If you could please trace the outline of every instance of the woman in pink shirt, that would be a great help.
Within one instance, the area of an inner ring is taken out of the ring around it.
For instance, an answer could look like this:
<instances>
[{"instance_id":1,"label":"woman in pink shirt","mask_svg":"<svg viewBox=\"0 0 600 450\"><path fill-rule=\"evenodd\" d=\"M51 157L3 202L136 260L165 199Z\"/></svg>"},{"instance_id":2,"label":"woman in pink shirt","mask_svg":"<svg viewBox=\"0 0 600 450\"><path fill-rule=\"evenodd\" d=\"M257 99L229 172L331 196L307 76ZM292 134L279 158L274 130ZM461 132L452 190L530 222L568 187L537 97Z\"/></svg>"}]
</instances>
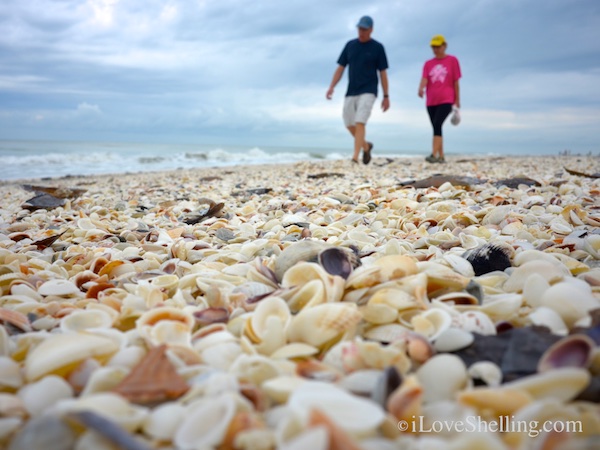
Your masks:
<instances>
[{"instance_id":1,"label":"woman in pink shirt","mask_svg":"<svg viewBox=\"0 0 600 450\"><path fill-rule=\"evenodd\" d=\"M459 82L461 75L460 66L457 58L446 54L447 43L442 35L437 35L432 38L430 45L435 56L424 64L422 77L419 87L418 95L422 98L426 90L426 105L433 128L433 137L432 154L424 159L429 162L445 163L443 147L442 126L445 120L452 111L453 107L460 108Z\"/></svg>"}]
</instances>

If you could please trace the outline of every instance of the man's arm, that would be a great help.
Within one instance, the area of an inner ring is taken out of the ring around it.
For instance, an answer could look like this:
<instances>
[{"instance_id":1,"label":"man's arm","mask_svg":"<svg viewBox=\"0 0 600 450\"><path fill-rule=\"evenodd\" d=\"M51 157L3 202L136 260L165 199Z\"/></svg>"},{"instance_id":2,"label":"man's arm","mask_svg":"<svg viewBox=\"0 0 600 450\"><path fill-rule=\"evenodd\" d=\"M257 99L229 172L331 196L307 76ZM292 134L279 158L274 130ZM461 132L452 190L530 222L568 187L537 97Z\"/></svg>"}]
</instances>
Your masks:
<instances>
[{"instance_id":1,"label":"man's arm","mask_svg":"<svg viewBox=\"0 0 600 450\"><path fill-rule=\"evenodd\" d=\"M335 71L329 88L326 94L326 99L331 99L333 95L334 89L335 87L342 77L343 73L345 69L345 66L339 65Z\"/></svg>"},{"instance_id":2,"label":"man's arm","mask_svg":"<svg viewBox=\"0 0 600 450\"><path fill-rule=\"evenodd\" d=\"M389 85L388 81L387 70L383 70L381 71L380 72L380 76L381 84L383 92L382 109L384 112L388 110L390 106L389 95Z\"/></svg>"}]
</instances>

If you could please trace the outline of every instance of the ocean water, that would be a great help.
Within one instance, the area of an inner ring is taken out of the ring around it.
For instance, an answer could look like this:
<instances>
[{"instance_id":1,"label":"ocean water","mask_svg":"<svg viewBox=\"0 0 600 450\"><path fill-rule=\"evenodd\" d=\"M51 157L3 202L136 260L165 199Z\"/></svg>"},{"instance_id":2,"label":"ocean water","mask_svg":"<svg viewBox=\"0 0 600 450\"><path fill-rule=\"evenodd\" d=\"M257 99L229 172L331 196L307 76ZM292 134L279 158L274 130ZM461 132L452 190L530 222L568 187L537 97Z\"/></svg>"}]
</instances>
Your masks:
<instances>
[{"instance_id":1,"label":"ocean water","mask_svg":"<svg viewBox=\"0 0 600 450\"><path fill-rule=\"evenodd\" d=\"M327 149L320 148L314 149L283 147L260 147L160 144L82 142L31 141L0 141L0 180L8 180L100 174L114 174L147 172L185 168L221 167L235 165L291 163L299 161L314 160L330 160L351 158L351 150ZM399 154L393 155L389 153L384 156L415 156L408 154ZM378 156L385 155L379 152Z\"/></svg>"}]
</instances>

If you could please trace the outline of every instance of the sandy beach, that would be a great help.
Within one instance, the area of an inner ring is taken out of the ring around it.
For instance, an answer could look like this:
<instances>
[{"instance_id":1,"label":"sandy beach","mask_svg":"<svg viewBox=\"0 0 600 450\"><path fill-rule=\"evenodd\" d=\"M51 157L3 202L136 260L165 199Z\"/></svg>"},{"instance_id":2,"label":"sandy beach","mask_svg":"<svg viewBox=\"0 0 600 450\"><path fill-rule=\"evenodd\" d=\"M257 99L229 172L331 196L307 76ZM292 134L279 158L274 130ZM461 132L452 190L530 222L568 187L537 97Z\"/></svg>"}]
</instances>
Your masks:
<instances>
[{"instance_id":1,"label":"sandy beach","mask_svg":"<svg viewBox=\"0 0 600 450\"><path fill-rule=\"evenodd\" d=\"M508 448L521 449L594 448L600 424L600 157L587 155L519 157L447 157L447 164L428 164L421 158L382 158L375 155L370 165L356 166L348 160L26 180L0 182L0 442L9 449L42 448L57 440L56 448L197 449L283 449Z\"/></svg>"}]
</instances>

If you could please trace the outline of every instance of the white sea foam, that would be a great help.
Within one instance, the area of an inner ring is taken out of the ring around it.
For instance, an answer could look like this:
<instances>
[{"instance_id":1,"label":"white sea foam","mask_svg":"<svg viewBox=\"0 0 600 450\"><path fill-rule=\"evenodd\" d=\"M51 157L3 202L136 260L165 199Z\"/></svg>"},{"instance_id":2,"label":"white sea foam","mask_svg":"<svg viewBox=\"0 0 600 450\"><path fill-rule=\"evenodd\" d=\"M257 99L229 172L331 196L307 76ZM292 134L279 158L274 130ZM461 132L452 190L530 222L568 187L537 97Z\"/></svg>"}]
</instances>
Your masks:
<instances>
[{"instance_id":1,"label":"white sea foam","mask_svg":"<svg viewBox=\"0 0 600 450\"><path fill-rule=\"evenodd\" d=\"M8 180L28 178L60 177L71 175L111 174L144 172L185 168L208 167L219 167L235 165L292 163L297 161L346 159L350 157L351 149L345 151L337 149L316 149L276 147L234 147L199 145L108 143L29 141L0 141L0 180ZM379 156L415 156L407 154L379 154Z\"/></svg>"}]
</instances>

